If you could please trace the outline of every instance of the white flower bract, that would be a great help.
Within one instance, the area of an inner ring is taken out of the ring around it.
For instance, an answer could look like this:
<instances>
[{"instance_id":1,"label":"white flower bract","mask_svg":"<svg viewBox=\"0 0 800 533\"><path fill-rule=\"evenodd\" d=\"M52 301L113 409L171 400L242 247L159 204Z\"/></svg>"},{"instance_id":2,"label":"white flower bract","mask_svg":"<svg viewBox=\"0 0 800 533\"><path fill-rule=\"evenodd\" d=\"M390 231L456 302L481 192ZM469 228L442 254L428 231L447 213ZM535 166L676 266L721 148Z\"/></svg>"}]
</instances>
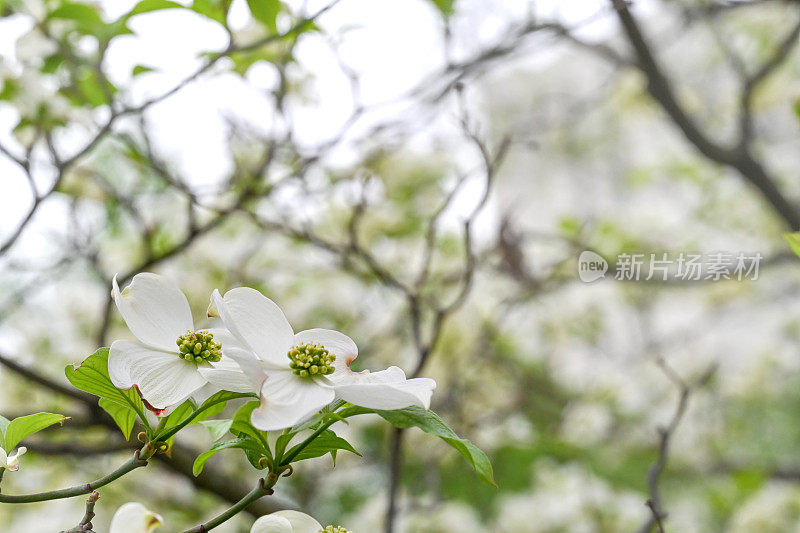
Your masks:
<instances>
[{"instance_id":1,"label":"white flower bract","mask_svg":"<svg viewBox=\"0 0 800 533\"><path fill-rule=\"evenodd\" d=\"M109 533L150 533L163 524L163 520L161 516L149 510L143 505L137 502L130 502L123 505L117 510L112 519L109 529Z\"/></svg>"},{"instance_id":2,"label":"white flower bract","mask_svg":"<svg viewBox=\"0 0 800 533\"><path fill-rule=\"evenodd\" d=\"M216 364L222 369L231 367L234 363L223 356L219 361L205 360L211 354L206 351L197 353L197 360L187 360L176 342L195 331L192 315L188 301L179 288L162 277L151 273L140 273L135 276L129 286L121 292L114 277L112 294L116 305L131 332L138 340L117 340L111 344L108 365L110 379L117 388L126 390L136 386L150 409L159 414L170 407L181 403L204 387L208 383L198 369ZM204 330L214 335L214 342L225 342L226 332L218 329Z\"/></svg>"},{"instance_id":3,"label":"white flower bract","mask_svg":"<svg viewBox=\"0 0 800 533\"><path fill-rule=\"evenodd\" d=\"M23 446L18 448L16 453L9 455L7 453L1 446L0 449L0 469L5 469L9 471L17 471L19 468L19 458L27 452L27 448Z\"/></svg>"},{"instance_id":4,"label":"white flower bract","mask_svg":"<svg viewBox=\"0 0 800 533\"><path fill-rule=\"evenodd\" d=\"M253 525L250 533L318 533L325 530L320 523L310 516L302 512L290 510L286 510L276 512L260 517Z\"/></svg>"},{"instance_id":5,"label":"white flower bract","mask_svg":"<svg viewBox=\"0 0 800 533\"><path fill-rule=\"evenodd\" d=\"M260 395L261 405L253 411L251 421L255 427L264 430L278 430L291 427L307 419L337 398L364 407L378 409L398 409L410 406L417 406L427 409L436 384L434 380L425 378L408 379L398 366L374 373L367 371L356 373L348 368L358 355L357 346L350 337L337 331L317 328L295 333L280 308L272 301L254 289L244 287L230 290L223 296L216 290L212 295L208 314L221 317L226 328L242 345L226 349L226 354L237 363L247 381L236 378L237 387L249 384L249 390ZM225 390L233 378L228 367L223 374L218 368L204 368L199 371L212 383ZM335 357L329 367L330 354ZM312 361L310 353L316 354Z\"/></svg>"}]
</instances>

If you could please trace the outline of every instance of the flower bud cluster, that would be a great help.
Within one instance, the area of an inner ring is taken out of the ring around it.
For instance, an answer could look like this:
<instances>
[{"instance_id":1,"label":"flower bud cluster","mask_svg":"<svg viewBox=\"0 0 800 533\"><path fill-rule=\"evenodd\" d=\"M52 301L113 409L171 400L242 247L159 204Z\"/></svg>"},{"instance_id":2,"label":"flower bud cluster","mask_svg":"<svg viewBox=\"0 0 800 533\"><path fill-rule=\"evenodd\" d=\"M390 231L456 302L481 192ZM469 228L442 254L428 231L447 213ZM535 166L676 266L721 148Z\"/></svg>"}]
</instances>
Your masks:
<instances>
[{"instance_id":1,"label":"flower bud cluster","mask_svg":"<svg viewBox=\"0 0 800 533\"><path fill-rule=\"evenodd\" d=\"M296 346L289 350L287 355L291 361L290 367L296 375L303 377L322 375L327 375L334 372L334 368L333 364L336 358L334 354L331 353L320 344L314 343L308 343Z\"/></svg>"},{"instance_id":2,"label":"flower bud cluster","mask_svg":"<svg viewBox=\"0 0 800 533\"><path fill-rule=\"evenodd\" d=\"M188 361L194 361L195 363L208 362L218 362L222 356L222 348L220 343L213 340L213 334L207 331L200 331L194 332L188 331L177 339L176 343L179 349L179 357Z\"/></svg>"}]
</instances>

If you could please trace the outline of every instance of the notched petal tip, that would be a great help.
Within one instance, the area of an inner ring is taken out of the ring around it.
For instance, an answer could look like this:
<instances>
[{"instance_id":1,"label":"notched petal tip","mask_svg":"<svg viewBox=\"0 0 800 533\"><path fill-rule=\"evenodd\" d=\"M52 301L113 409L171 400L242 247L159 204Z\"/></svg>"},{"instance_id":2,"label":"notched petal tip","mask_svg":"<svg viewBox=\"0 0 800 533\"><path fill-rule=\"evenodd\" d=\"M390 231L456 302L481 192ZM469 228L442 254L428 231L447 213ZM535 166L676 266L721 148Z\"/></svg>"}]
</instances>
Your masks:
<instances>
[{"instance_id":1,"label":"notched petal tip","mask_svg":"<svg viewBox=\"0 0 800 533\"><path fill-rule=\"evenodd\" d=\"M207 308L207 317L212 318L220 318L220 314L215 303L213 295ZM215 293L219 293L215 289Z\"/></svg>"},{"instance_id":2,"label":"notched petal tip","mask_svg":"<svg viewBox=\"0 0 800 533\"><path fill-rule=\"evenodd\" d=\"M117 279L118 274L115 274L112 279L112 288L110 292L111 297L112 301L116 301L116 293L119 293L119 289Z\"/></svg>"},{"instance_id":3,"label":"notched petal tip","mask_svg":"<svg viewBox=\"0 0 800 533\"><path fill-rule=\"evenodd\" d=\"M152 530L159 527L163 525L163 520L161 516L157 514L153 513L148 516L147 523L147 527Z\"/></svg>"}]
</instances>

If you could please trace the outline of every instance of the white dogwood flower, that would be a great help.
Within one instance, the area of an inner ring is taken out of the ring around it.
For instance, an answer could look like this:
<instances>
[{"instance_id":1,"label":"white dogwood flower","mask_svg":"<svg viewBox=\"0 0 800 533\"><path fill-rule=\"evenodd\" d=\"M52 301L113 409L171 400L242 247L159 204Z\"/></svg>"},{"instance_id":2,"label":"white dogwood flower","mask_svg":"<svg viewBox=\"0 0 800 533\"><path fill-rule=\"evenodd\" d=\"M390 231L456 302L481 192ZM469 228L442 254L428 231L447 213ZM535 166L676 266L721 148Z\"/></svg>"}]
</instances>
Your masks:
<instances>
[{"instance_id":1,"label":"white dogwood flower","mask_svg":"<svg viewBox=\"0 0 800 533\"><path fill-rule=\"evenodd\" d=\"M251 420L255 427L264 430L276 430L291 427L308 418L338 397L355 405L377 409L398 409L414 405L428 409L435 384L434 380L422 378L408 380L402 370L395 366L380 372L352 372L349 367L358 354L356 345L346 334L326 329L309 329L295 334L282 311L275 303L254 289L244 287L231 290L222 297L218 291L213 292L209 312L209 316L219 316L231 334L237 338L243 347L226 350L227 355L234 359L250 382L251 390L261 396L261 406L253 411ZM208 380L221 388L226 388L214 369L200 369Z\"/></svg>"},{"instance_id":2,"label":"white dogwood flower","mask_svg":"<svg viewBox=\"0 0 800 533\"><path fill-rule=\"evenodd\" d=\"M10 471L17 471L19 468L19 458L27 452L27 448L23 446L18 448L17 452L11 455L7 455L7 452L0 446L0 469L4 469Z\"/></svg>"},{"instance_id":3,"label":"white dogwood flower","mask_svg":"<svg viewBox=\"0 0 800 533\"><path fill-rule=\"evenodd\" d=\"M109 529L109 533L150 533L163 524L163 520L161 516L149 510L143 505L137 502L130 502L123 505L117 510L112 519Z\"/></svg>"},{"instance_id":4,"label":"white dogwood flower","mask_svg":"<svg viewBox=\"0 0 800 533\"><path fill-rule=\"evenodd\" d=\"M108 367L111 380L116 387L125 390L136 386L149 409L158 414L162 414L170 407L181 403L208 383L197 369L217 365L222 369L237 365L224 358L220 341L226 332L216 329L196 331L194 325L189 303L180 289L163 277L150 273L140 273L135 276L129 286L121 292L114 277L112 295L119 311L131 331L138 341L118 340L112 343L109 354Z\"/></svg>"},{"instance_id":5,"label":"white dogwood flower","mask_svg":"<svg viewBox=\"0 0 800 533\"><path fill-rule=\"evenodd\" d=\"M324 527L312 517L301 512L289 510L275 512L261 517L253 525L250 533L351 533L350 531L340 526L330 526Z\"/></svg>"}]
</instances>

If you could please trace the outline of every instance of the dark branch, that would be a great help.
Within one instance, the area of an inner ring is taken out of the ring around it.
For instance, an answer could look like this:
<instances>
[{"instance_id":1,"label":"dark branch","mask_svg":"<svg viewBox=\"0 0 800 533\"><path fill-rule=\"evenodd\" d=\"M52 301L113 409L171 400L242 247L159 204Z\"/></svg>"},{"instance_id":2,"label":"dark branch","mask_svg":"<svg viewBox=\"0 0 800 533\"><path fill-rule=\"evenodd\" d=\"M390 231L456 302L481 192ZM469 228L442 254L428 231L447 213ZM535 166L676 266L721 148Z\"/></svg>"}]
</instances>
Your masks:
<instances>
[{"instance_id":1,"label":"dark branch","mask_svg":"<svg viewBox=\"0 0 800 533\"><path fill-rule=\"evenodd\" d=\"M647 78L647 89L650 94L660 105L686 138L691 143L704 155L713 161L736 169L741 175L760 191L764 197L793 230L800 230L800 212L796 206L786 198L764 168L743 145L728 149L712 140L700 129L678 101L670 81L655 58L647 41L624 0L611 0L625 34L637 57L637 66Z\"/></svg>"}]
</instances>

